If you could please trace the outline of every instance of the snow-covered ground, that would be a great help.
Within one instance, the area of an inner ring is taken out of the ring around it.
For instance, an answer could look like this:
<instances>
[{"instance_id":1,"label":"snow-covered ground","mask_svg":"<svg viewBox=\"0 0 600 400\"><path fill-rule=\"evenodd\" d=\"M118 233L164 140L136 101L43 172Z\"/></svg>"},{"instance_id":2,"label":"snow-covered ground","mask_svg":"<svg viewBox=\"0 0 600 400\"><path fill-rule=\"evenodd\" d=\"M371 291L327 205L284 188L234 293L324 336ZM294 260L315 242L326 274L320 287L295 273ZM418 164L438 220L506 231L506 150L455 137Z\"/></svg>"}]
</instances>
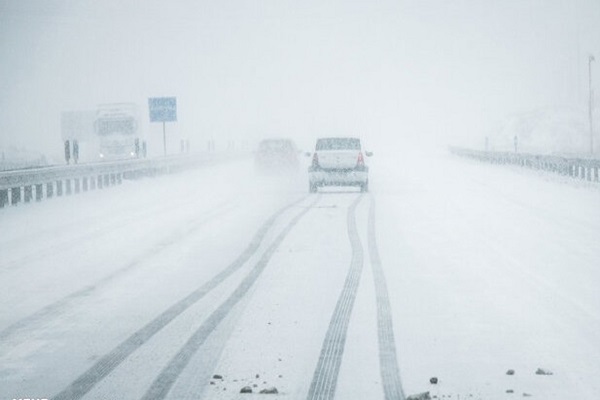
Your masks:
<instances>
[{"instance_id":1,"label":"snow-covered ground","mask_svg":"<svg viewBox=\"0 0 600 400\"><path fill-rule=\"evenodd\" d=\"M456 399L506 399L528 395L539 399L597 398L600 392L600 293L600 186L516 168L484 165L439 153L386 154L377 150L371 162L371 193L362 195L354 189L329 189L309 196L306 176L255 176L249 159L173 175L124 183L120 187L0 210L0 398L133 398L220 399L255 398L260 390L276 387L281 398L333 398L314 393L317 379L332 380L337 399L378 399L393 387L395 369L379 367L396 361L404 395L429 391L433 397ZM392 318L393 336L385 328L385 316ZM553 375L536 375L537 368L549 370ZM249 386L254 394L239 394L243 386ZM386 279L382 287L378 258Z\"/></svg>"}]
</instances>

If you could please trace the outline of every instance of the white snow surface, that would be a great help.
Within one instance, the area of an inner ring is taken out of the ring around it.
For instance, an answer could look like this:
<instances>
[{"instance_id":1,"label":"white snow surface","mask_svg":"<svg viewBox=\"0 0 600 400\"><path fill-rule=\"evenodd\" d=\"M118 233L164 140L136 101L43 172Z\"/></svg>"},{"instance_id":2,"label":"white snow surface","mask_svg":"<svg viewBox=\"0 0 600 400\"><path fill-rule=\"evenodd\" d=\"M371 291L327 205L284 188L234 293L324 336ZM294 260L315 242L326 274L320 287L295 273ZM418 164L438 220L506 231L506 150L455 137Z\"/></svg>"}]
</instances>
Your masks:
<instances>
[{"instance_id":1,"label":"white snow surface","mask_svg":"<svg viewBox=\"0 0 600 400\"><path fill-rule=\"evenodd\" d=\"M225 269L245 250L258 230L278 208L300 199L277 218L256 250L239 269L150 338L83 396L87 399L141 398L173 357L240 284L299 213L306 212L283 239L252 286L193 354L166 398L238 399L259 397L238 393L247 384L255 391L276 386L280 398L306 398L331 316L350 266L351 252L346 218L349 206L361 194L352 188L328 189L310 196L304 170L293 176L256 176L248 159L167 176L126 182L117 187L0 210L0 398L52 398L141 327ZM600 241L600 185L512 167L486 165L454 157L444 151L388 153L382 150L371 159L370 194L363 194L355 215L365 260L348 330L335 396L340 399L383 399L378 349L375 289L367 242L368 210L375 201L377 243L388 287L400 373L405 395L423 392L446 399L506 399L528 395L540 399L597 399L600 395ZM553 375L535 375L537 368L549 369ZM431 376L439 379L437 386L429 383Z\"/></svg>"}]
</instances>

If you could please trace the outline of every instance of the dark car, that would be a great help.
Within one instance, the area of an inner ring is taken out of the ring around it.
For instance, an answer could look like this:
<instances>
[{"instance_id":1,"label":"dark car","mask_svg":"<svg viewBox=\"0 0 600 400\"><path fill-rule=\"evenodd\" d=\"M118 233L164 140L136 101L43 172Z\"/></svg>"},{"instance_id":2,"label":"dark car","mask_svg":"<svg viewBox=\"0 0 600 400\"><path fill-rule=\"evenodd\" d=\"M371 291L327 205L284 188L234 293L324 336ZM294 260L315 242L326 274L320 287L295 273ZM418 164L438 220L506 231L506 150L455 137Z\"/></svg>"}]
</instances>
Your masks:
<instances>
[{"instance_id":1,"label":"dark car","mask_svg":"<svg viewBox=\"0 0 600 400\"><path fill-rule=\"evenodd\" d=\"M296 171L299 167L298 149L293 141L289 139L267 139L260 142L257 150L255 154L255 167L258 172L265 173L272 173Z\"/></svg>"}]
</instances>

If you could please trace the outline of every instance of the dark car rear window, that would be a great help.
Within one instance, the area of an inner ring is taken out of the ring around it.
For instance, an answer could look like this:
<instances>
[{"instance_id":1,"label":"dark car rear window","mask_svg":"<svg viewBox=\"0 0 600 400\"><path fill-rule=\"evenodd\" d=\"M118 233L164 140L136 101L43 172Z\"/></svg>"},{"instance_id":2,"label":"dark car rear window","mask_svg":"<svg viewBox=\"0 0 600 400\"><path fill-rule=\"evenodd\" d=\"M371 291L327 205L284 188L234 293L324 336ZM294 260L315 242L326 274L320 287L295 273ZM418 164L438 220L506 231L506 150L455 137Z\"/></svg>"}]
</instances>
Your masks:
<instances>
[{"instance_id":1,"label":"dark car rear window","mask_svg":"<svg viewBox=\"0 0 600 400\"><path fill-rule=\"evenodd\" d=\"M356 138L326 138L324 139L318 139L316 146L316 150L361 150L360 140Z\"/></svg>"}]
</instances>

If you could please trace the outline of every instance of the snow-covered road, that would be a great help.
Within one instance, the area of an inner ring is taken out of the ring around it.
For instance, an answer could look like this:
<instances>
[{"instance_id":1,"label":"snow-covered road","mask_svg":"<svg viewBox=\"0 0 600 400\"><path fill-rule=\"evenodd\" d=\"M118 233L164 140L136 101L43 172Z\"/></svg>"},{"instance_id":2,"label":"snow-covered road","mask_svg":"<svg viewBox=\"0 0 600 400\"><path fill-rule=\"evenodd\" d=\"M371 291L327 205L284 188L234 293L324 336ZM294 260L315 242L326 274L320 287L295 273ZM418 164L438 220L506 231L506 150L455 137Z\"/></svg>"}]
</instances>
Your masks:
<instances>
[{"instance_id":1,"label":"snow-covered road","mask_svg":"<svg viewBox=\"0 0 600 400\"><path fill-rule=\"evenodd\" d=\"M294 399L393 399L428 391L432 397L454 399L507 399L529 395L539 399L596 398L600 395L600 292L600 187L518 168L479 164L442 153L413 154L403 156L378 154L371 160L371 194L362 194L353 189L328 189L309 196L306 176L282 177L255 176L249 159L168 176L127 182L116 188L0 210L0 400L18 398L95 399L215 399L262 398L261 390L276 387L279 396ZM535 374L538 367L552 372L552 376ZM247 385L254 394L239 393Z\"/></svg>"}]
</instances>

